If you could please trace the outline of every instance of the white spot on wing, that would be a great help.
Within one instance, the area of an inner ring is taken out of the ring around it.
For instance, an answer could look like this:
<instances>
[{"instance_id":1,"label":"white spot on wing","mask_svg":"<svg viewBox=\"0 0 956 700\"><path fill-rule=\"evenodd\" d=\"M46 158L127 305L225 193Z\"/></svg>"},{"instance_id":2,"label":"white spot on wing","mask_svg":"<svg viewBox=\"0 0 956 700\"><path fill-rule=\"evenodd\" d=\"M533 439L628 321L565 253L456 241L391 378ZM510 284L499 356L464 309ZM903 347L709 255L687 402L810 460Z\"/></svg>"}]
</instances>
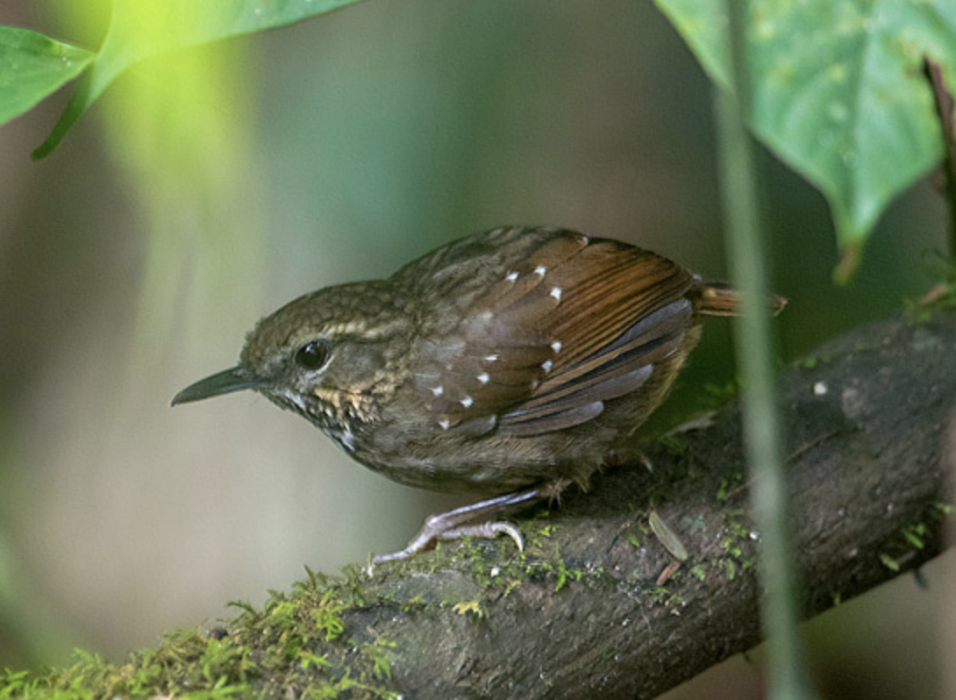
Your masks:
<instances>
[{"instance_id":1,"label":"white spot on wing","mask_svg":"<svg viewBox=\"0 0 956 700\"><path fill-rule=\"evenodd\" d=\"M487 384L490 380L490 375L486 372L482 372L475 377L482 384Z\"/></svg>"},{"instance_id":2,"label":"white spot on wing","mask_svg":"<svg viewBox=\"0 0 956 700\"><path fill-rule=\"evenodd\" d=\"M547 373L551 371L553 364L551 360L547 360L541 364L542 369Z\"/></svg>"},{"instance_id":3,"label":"white spot on wing","mask_svg":"<svg viewBox=\"0 0 956 700\"><path fill-rule=\"evenodd\" d=\"M559 301L560 301L562 294L562 289L558 287L553 287L549 295L554 298Z\"/></svg>"},{"instance_id":4,"label":"white spot on wing","mask_svg":"<svg viewBox=\"0 0 956 700\"><path fill-rule=\"evenodd\" d=\"M447 430L450 428L450 421L447 419L442 419L438 421L439 424L442 429Z\"/></svg>"},{"instance_id":5,"label":"white spot on wing","mask_svg":"<svg viewBox=\"0 0 956 700\"><path fill-rule=\"evenodd\" d=\"M540 265L535 268L534 273L540 277L544 277L547 271L547 270L545 266L540 266Z\"/></svg>"},{"instance_id":6,"label":"white spot on wing","mask_svg":"<svg viewBox=\"0 0 956 700\"><path fill-rule=\"evenodd\" d=\"M499 359L499 355L497 354L491 354L484 357L485 361L490 362L495 362Z\"/></svg>"},{"instance_id":7,"label":"white spot on wing","mask_svg":"<svg viewBox=\"0 0 956 700\"><path fill-rule=\"evenodd\" d=\"M556 354L560 352L562 345L561 341L554 341L551 345L552 350L553 350Z\"/></svg>"},{"instance_id":8,"label":"white spot on wing","mask_svg":"<svg viewBox=\"0 0 956 700\"><path fill-rule=\"evenodd\" d=\"M512 271L506 275L505 280L513 282L517 280L519 275L518 272Z\"/></svg>"},{"instance_id":9,"label":"white spot on wing","mask_svg":"<svg viewBox=\"0 0 956 700\"><path fill-rule=\"evenodd\" d=\"M431 387L430 391L434 394L433 395L437 397L442 395L444 393L444 389L443 386L439 385L440 386Z\"/></svg>"},{"instance_id":10,"label":"white spot on wing","mask_svg":"<svg viewBox=\"0 0 956 700\"><path fill-rule=\"evenodd\" d=\"M466 396L460 400L461 405L466 408L470 407L473 403L473 399L469 396Z\"/></svg>"}]
</instances>

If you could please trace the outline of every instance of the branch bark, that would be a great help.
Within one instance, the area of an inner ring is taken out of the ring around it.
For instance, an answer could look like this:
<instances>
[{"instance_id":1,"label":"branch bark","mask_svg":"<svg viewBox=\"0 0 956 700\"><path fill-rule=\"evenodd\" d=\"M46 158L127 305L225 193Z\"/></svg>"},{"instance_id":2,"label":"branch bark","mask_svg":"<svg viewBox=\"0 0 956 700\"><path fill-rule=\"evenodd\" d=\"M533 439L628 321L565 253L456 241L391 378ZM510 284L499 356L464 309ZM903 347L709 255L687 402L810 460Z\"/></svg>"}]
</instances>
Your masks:
<instances>
[{"instance_id":1,"label":"branch bark","mask_svg":"<svg viewBox=\"0 0 956 700\"><path fill-rule=\"evenodd\" d=\"M141 668L163 695L236 684L269 697L348 697L459 698L651 698L760 641L757 552L760 538L751 525L737 406L727 405L705 426L659 442L647 455L655 469L618 468L596 479L591 493L569 495L558 507L518 521L530 544L522 555L508 539L457 544L402 562L380 566L371 577L357 570L346 580L327 585L320 576L271 601L263 613L250 609L225 628L189 639L169 636L160 649L140 652L124 667L81 675L107 697L142 687ZM802 574L800 603L809 617L922 564L942 551L947 506L944 482L956 452L956 313L951 309L917 322L900 317L862 327L826 344L782 374L781 391L793 499L795 552ZM649 526L650 503L690 555L673 577L658 583L673 559ZM53 672L47 684L77 687L66 672Z\"/></svg>"}]
</instances>

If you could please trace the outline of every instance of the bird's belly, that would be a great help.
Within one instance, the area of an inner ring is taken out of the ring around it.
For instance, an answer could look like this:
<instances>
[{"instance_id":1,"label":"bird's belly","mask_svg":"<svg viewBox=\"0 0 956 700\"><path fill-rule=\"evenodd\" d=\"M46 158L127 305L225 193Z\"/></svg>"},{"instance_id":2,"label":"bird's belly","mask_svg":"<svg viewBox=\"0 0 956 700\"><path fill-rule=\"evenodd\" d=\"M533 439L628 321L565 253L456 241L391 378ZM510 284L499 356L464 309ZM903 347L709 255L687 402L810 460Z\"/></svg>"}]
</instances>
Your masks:
<instances>
[{"instance_id":1,"label":"bird's belly","mask_svg":"<svg viewBox=\"0 0 956 700\"><path fill-rule=\"evenodd\" d=\"M477 440L439 439L421 442L405 440L393 446L379 444L370 449L363 449L362 441L353 436L350 450L339 440L335 441L366 467L402 484L443 492L494 495L510 492L536 484L570 478L581 483L600 465L607 448L590 441L586 450L581 450L581 442L566 434L557 433L551 436L537 436L530 438L487 436Z\"/></svg>"}]
</instances>

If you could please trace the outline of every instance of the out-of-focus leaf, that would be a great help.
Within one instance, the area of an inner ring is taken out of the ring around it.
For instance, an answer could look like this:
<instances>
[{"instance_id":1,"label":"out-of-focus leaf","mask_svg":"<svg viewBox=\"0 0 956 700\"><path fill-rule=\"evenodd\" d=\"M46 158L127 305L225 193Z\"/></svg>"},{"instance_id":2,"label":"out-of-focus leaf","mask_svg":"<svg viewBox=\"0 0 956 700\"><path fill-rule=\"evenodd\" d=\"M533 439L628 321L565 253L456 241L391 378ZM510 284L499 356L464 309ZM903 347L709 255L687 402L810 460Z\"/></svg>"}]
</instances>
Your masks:
<instances>
[{"instance_id":1,"label":"out-of-focus leaf","mask_svg":"<svg viewBox=\"0 0 956 700\"><path fill-rule=\"evenodd\" d=\"M851 275L870 230L889 201L938 161L943 151L939 127L935 119L929 88L919 68L925 54L941 64L951 80L956 79L956 4L951 0L761 0L749 2L747 48L753 98L749 127L765 145L821 189L830 203L842 256L837 278ZM708 0L656 0L714 81L725 90L730 84L724 3Z\"/></svg>"},{"instance_id":2,"label":"out-of-focus leaf","mask_svg":"<svg viewBox=\"0 0 956 700\"><path fill-rule=\"evenodd\" d=\"M686 561L689 556L686 547L678 536L660 516L656 510L652 510L649 516L649 524L655 535L670 554L679 561Z\"/></svg>"},{"instance_id":3,"label":"out-of-focus leaf","mask_svg":"<svg viewBox=\"0 0 956 700\"><path fill-rule=\"evenodd\" d=\"M19 28L0 26L0 125L25 112L79 74L93 58L94 54L83 49L57 41L38 32Z\"/></svg>"},{"instance_id":4,"label":"out-of-focus leaf","mask_svg":"<svg viewBox=\"0 0 956 700\"><path fill-rule=\"evenodd\" d=\"M95 62L85 76L73 98L47 139L34 153L35 158L42 158L51 152L75 123L118 75L142 60L187 47L289 24L353 4L361 0L185 0L114 0L111 24Z\"/></svg>"}]
</instances>

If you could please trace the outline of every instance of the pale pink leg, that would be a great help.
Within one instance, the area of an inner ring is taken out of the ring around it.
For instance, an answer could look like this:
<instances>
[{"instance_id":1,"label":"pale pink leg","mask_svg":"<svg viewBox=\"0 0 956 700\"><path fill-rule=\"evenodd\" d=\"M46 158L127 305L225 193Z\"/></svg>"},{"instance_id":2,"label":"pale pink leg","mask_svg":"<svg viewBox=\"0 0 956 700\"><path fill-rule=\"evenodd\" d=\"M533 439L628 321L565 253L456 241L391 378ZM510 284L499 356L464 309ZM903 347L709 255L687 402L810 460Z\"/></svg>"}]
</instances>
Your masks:
<instances>
[{"instance_id":1,"label":"pale pink leg","mask_svg":"<svg viewBox=\"0 0 956 700\"><path fill-rule=\"evenodd\" d=\"M509 523L489 520L475 524L467 524L479 519L488 518L506 511L518 509L543 498L553 495L554 486L542 486L527 490L504 495L465 506L440 514L429 516L420 531L405 549L390 554L374 556L373 563L379 563L406 558L426 548L438 539L450 540L468 536L494 538L498 532L504 532L512 538L519 550L523 550L523 539L517 528Z\"/></svg>"}]
</instances>

